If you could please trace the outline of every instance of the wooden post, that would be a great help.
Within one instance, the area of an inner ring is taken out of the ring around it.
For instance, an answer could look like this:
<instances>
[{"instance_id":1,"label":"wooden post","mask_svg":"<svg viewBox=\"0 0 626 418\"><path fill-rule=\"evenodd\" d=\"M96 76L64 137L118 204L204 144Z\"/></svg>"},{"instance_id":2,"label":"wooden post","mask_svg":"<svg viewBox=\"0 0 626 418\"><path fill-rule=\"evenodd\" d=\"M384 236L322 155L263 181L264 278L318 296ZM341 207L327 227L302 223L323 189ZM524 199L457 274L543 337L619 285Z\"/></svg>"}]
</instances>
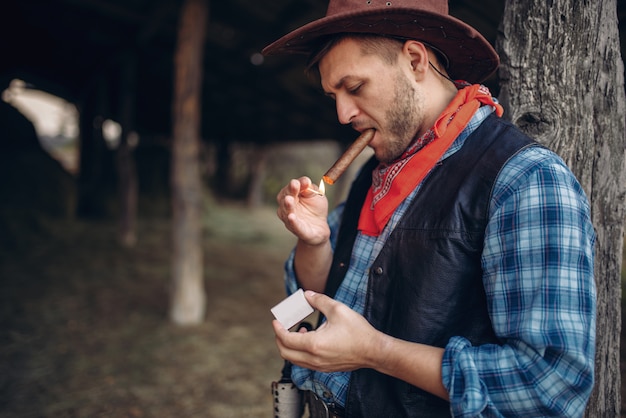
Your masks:
<instances>
[{"instance_id":1,"label":"wooden post","mask_svg":"<svg viewBox=\"0 0 626 418\"><path fill-rule=\"evenodd\" d=\"M120 202L119 225L119 235L120 243L126 247L133 247L136 243L136 222L137 214L138 182L133 152L133 146L129 140L129 136L133 134L136 84L136 60L135 55L131 50L122 55L121 64L120 113L120 124L122 128L120 143L116 153L116 161L118 177L118 193Z\"/></svg>"},{"instance_id":2,"label":"wooden post","mask_svg":"<svg viewBox=\"0 0 626 418\"><path fill-rule=\"evenodd\" d=\"M88 219L99 219L111 216L106 204L114 185L110 179L114 178L109 162L110 153L106 146L102 128L104 119L101 115L106 114L110 104L110 98L108 93L109 85L108 80L104 73L99 73L94 75L87 87L80 104L79 120L80 134L78 191L77 214L79 218Z\"/></svg>"},{"instance_id":3,"label":"wooden post","mask_svg":"<svg viewBox=\"0 0 626 418\"><path fill-rule=\"evenodd\" d=\"M205 312L205 293L203 279L202 231L202 194L203 190L199 160L200 142L200 118L203 60L203 50L208 14L208 0L184 0L179 23L178 41L175 60L173 119L172 176L173 223L172 227L173 239L173 291L170 310L170 317L173 322L180 325L192 325L202 322Z\"/></svg>"},{"instance_id":4,"label":"wooden post","mask_svg":"<svg viewBox=\"0 0 626 418\"><path fill-rule=\"evenodd\" d=\"M249 183L247 199L247 206L250 208L257 208L263 205L264 201L264 184L267 172L267 164L269 149L270 146L262 143L256 145L254 151L249 159L250 174L249 175L250 180Z\"/></svg>"}]
</instances>

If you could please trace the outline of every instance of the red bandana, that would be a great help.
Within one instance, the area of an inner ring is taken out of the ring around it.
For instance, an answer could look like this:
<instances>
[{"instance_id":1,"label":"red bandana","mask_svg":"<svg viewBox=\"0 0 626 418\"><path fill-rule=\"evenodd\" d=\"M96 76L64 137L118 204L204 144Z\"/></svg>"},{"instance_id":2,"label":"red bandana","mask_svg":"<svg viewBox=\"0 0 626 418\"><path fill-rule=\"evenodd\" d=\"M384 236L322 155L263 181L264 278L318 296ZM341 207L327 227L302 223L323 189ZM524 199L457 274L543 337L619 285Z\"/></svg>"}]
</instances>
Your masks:
<instances>
[{"instance_id":1,"label":"red bandana","mask_svg":"<svg viewBox=\"0 0 626 418\"><path fill-rule=\"evenodd\" d=\"M456 96L438 118L433 127L423 135L412 142L404 153L394 162L390 164L381 164L372 172L373 180L360 214L358 229L367 235L378 236L382 231L395 210L421 182L439 160L470 121L477 109L483 104L493 106L497 115L500 116L504 113L502 107L494 101L488 89L484 86L476 84L460 88Z\"/></svg>"}]
</instances>

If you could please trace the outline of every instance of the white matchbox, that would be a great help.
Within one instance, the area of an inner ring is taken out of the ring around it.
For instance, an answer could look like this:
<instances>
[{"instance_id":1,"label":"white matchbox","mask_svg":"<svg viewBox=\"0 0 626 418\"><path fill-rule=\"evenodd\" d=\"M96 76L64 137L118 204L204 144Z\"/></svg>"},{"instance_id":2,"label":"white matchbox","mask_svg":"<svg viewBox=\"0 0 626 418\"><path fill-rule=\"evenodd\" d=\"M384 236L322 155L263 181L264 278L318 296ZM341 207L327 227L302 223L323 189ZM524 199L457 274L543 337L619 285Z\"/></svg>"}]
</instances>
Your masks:
<instances>
[{"instance_id":1,"label":"white matchbox","mask_svg":"<svg viewBox=\"0 0 626 418\"><path fill-rule=\"evenodd\" d=\"M290 329L295 325L299 323L315 311L306 300L302 288L297 291L273 307L271 311L274 316L286 329Z\"/></svg>"}]
</instances>

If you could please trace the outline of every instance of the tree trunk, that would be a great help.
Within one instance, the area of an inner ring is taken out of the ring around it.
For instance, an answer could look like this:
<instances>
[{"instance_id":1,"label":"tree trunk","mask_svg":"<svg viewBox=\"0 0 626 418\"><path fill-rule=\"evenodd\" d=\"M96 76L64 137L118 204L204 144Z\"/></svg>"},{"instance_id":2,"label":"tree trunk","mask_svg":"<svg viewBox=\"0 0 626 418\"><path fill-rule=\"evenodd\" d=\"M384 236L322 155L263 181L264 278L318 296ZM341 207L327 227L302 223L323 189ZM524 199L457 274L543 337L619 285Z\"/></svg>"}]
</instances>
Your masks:
<instances>
[{"instance_id":1,"label":"tree trunk","mask_svg":"<svg viewBox=\"0 0 626 418\"><path fill-rule=\"evenodd\" d=\"M620 279L625 215L624 198L626 191L626 159L624 70L620 52L616 0L598 2L571 0L508 0L506 4L497 47L502 58L500 99L505 108L505 115L525 131L561 155L577 176L589 197L592 209L592 217L597 233L595 272L598 305L596 330L597 336L596 348L595 385L586 413L590 417L617 417L620 413L620 331L621 327L620 300L621 294Z\"/></svg>"},{"instance_id":2,"label":"tree trunk","mask_svg":"<svg viewBox=\"0 0 626 418\"><path fill-rule=\"evenodd\" d=\"M107 79L102 74L98 74L89 85L81 102L79 115L80 137L78 188L77 214L79 218L88 219L99 219L108 217L111 213L108 209L108 200L114 185L109 184L109 152L106 146L102 129L103 119L100 115L105 113L109 104Z\"/></svg>"},{"instance_id":3,"label":"tree trunk","mask_svg":"<svg viewBox=\"0 0 626 418\"><path fill-rule=\"evenodd\" d=\"M133 144L130 143L129 138L133 133L136 84L136 60L134 52L130 51L122 56L122 66L120 93L120 124L122 128L120 144L116 152L116 158L118 178L118 191L120 202L119 225L119 235L120 243L125 247L133 247L136 243L136 227L138 184L136 168L133 153Z\"/></svg>"},{"instance_id":4,"label":"tree trunk","mask_svg":"<svg viewBox=\"0 0 626 418\"><path fill-rule=\"evenodd\" d=\"M264 190L263 188L267 173L268 145L262 144L257 144L250 158L249 164L250 170L250 178L247 197L247 206L250 208L257 208L263 205L264 201Z\"/></svg>"},{"instance_id":5,"label":"tree trunk","mask_svg":"<svg viewBox=\"0 0 626 418\"><path fill-rule=\"evenodd\" d=\"M173 292L170 311L170 320L180 325L192 325L202 322L205 311L205 293L203 281L203 269L201 221L202 211L202 187L199 158L200 144L200 101L202 86L203 48L208 14L208 0L184 0L179 23L179 35L175 61L173 120L174 132L172 155L173 243Z\"/></svg>"},{"instance_id":6,"label":"tree trunk","mask_svg":"<svg viewBox=\"0 0 626 418\"><path fill-rule=\"evenodd\" d=\"M233 158L231 150L231 145L228 140L220 139L216 144L216 159L215 157L216 167L215 178L213 183L215 192L216 192L217 196L225 198L231 197L233 189L233 179L231 174L232 170Z\"/></svg>"}]
</instances>

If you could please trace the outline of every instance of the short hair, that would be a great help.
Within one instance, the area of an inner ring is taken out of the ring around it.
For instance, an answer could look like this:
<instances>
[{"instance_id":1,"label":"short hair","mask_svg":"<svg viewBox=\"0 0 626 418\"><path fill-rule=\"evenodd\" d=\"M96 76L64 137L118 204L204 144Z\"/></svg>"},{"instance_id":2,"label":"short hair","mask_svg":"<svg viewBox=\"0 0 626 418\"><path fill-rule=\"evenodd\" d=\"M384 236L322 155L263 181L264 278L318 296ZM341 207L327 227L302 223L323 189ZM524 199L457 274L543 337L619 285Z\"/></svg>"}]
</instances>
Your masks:
<instances>
[{"instance_id":1,"label":"short hair","mask_svg":"<svg viewBox=\"0 0 626 418\"><path fill-rule=\"evenodd\" d=\"M378 56L386 63L390 65L397 62L399 52L404 44L410 38L404 38L385 35L366 33L342 33L327 36L320 39L312 49L307 62L305 71L309 76L314 75L319 76L318 64L322 59L333 47L347 39L353 39L361 42L361 52L365 55L373 54ZM449 64L447 57L441 51L429 44L416 39L415 40L424 44L428 50L432 52L437 64L447 68Z\"/></svg>"},{"instance_id":2,"label":"short hair","mask_svg":"<svg viewBox=\"0 0 626 418\"><path fill-rule=\"evenodd\" d=\"M306 66L307 73L317 68L321 60L333 47L347 39L353 39L361 42L361 50L364 55L368 55L373 54L378 56L385 62L390 65L397 62L398 54L405 40L381 35L365 33L344 33L336 35L328 36L321 39L315 46L309 56Z\"/></svg>"}]
</instances>

